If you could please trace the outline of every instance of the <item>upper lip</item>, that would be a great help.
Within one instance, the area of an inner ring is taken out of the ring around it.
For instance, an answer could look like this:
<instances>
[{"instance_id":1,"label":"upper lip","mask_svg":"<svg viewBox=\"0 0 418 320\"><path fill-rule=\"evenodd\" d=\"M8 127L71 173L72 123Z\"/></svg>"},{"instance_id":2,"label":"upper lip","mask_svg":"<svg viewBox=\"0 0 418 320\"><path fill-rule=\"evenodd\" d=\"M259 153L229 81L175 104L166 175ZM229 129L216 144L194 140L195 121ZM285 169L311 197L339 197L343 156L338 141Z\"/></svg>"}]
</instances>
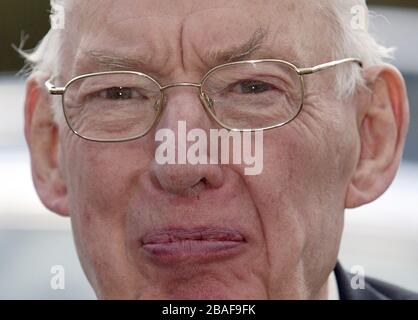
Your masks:
<instances>
[{"instance_id":1,"label":"upper lip","mask_svg":"<svg viewBox=\"0 0 418 320\"><path fill-rule=\"evenodd\" d=\"M181 228L176 228L157 230L147 233L142 239L142 245L153 244L162 244L183 241L189 240L202 241L227 241L244 242L245 240L244 236L238 231L233 229L212 227L204 227L202 228L195 228L191 229Z\"/></svg>"}]
</instances>

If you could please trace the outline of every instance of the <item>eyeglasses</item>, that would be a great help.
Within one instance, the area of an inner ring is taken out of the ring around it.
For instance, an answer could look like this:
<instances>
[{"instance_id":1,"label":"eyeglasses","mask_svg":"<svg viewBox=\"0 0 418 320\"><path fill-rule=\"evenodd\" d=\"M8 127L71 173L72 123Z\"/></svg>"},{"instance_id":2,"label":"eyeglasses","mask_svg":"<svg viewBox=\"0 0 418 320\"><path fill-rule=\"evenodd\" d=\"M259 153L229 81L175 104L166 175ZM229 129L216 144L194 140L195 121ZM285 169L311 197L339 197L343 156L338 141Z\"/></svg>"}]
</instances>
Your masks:
<instances>
[{"instance_id":1,"label":"eyeglasses","mask_svg":"<svg viewBox=\"0 0 418 320\"><path fill-rule=\"evenodd\" d=\"M220 65L207 72L200 83L178 83L162 86L154 78L141 72L127 71L114 71L86 74L73 78L63 87L57 87L52 84L52 78L45 83L50 95L62 95L62 107L67 124L74 133L84 139L101 142L119 142L137 139L146 135L159 120L166 102L165 90L179 86L187 86L199 89L199 98L207 114L219 125L228 130L241 132L267 130L284 126L296 118L302 110L304 102L304 76L346 63L354 62L362 67L362 62L354 57L321 64L310 68L299 68L287 61L271 59L240 61Z\"/></svg>"}]
</instances>

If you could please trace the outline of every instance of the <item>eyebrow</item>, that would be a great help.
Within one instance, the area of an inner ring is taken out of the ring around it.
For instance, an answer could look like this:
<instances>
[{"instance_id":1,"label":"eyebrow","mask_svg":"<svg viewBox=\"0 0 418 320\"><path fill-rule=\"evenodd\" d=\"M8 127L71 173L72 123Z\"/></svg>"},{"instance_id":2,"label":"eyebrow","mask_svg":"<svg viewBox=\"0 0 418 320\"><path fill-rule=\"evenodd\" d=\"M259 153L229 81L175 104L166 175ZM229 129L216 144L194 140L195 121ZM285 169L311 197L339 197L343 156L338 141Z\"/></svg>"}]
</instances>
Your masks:
<instances>
[{"instance_id":1,"label":"eyebrow","mask_svg":"<svg viewBox=\"0 0 418 320\"><path fill-rule=\"evenodd\" d=\"M211 68L216 66L222 64L244 60L251 58L255 53L262 50L262 46L267 37L268 33L267 30L260 27L253 33L249 40L242 44L225 50L226 49L216 50L214 49L205 55L204 60Z\"/></svg>"},{"instance_id":2,"label":"eyebrow","mask_svg":"<svg viewBox=\"0 0 418 320\"><path fill-rule=\"evenodd\" d=\"M106 53L102 51L88 51L87 56L90 60L101 67L105 69L118 71L121 70L140 70L144 68L149 65L149 62L145 60L133 59L128 57L122 56L116 56Z\"/></svg>"}]
</instances>

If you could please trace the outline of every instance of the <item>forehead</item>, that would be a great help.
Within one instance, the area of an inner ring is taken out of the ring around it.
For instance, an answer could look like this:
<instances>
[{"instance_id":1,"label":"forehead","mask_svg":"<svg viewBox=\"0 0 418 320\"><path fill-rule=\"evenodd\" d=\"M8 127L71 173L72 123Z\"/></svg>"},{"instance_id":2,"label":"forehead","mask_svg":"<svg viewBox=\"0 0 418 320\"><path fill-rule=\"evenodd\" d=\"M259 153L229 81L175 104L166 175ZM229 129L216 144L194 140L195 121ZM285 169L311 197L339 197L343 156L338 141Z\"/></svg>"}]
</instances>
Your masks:
<instances>
[{"instance_id":1,"label":"forehead","mask_svg":"<svg viewBox=\"0 0 418 320\"><path fill-rule=\"evenodd\" d=\"M107 20L118 19L135 18L140 16L157 17L181 17L185 18L197 13L208 14L212 12L219 12L219 10L232 9L241 13L245 11L248 17L256 17L261 15L278 14L282 19L286 18L285 13L299 13L301 18L307 14L316 12L319 7L316 1L308 0L218 0L205 1L199 0L121 0L117 1L111 0L89 1L82 1L64 0L67 8L73 12L76 11L79 15L83 13L86 20L91 20L92 14L96 15L100 15ZM244 23L249 21L243 21Z\"/></svg>"},{"instance_id":2,"label":"forehead","mask_svg":"<svg viewBox=\"0 0 418 320\"><path fill-rule=\"evenodd\" d=\"M236 48L247 42L256 34L264 34L261 45L263 50L259 58L272 58L285 59L300 65L322 61L327 52L317 52L319 47L329 47L324 43L318 45L315 30L321 29L321 39L328 39L325 35L329 29L315 1L303 0L296 1L292 0L215 0L209 1L173 0L125 0L113 1L104 0L100 1L80 1L68 3L70 28L66 33L67 43L72 44L72 55L77 66L83 63L91 65L88 52L100 52L119 57L126 57L130 60L140 60L150 67L156 66L168 68L170 61L182 62L203 60L211 52ZM200 61L204 66L207 61Z\"/></svg>"}]
</instances>

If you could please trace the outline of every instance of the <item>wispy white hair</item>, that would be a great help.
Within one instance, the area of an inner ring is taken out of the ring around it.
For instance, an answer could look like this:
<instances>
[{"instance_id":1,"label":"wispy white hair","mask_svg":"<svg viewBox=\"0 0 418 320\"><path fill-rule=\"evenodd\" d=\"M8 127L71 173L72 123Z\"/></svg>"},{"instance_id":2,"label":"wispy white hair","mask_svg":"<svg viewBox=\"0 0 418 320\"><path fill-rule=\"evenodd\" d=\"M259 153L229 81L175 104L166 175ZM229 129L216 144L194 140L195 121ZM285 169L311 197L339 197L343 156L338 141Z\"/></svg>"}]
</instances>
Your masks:
<instances>
[{"instance_id":1,"label":"wispy white hair","mask_svg":"<svg viewBox=\"0 0 418 320\"><path fill-rule=\"evenodd\" d=\"M23 71L28 74L32 74L40 73L52 75L55 74L58 67L58 59L61 47L61 35L60 30L54 29L51 23L51 28L41 41L38 44L35 49L27 51L22 50L22 46L24 45L25 39L22 39L21 45L17 50L22 55L26 62L25 67ZM58 15L62 14L62 11L58 10L58 8L63 8L67 0L51 0L51 22L58 18Z\"/></svg>"},{"instance_id":2,"label":"wispy white hair","mask_svg":"<svg viewBox=\"0 0 418 320\"><path fill-rule=\"evenodd\" d=\"M392 58L393 48L388 48L378 43L374 36L369 31L369 23L370 15L365 0L316 0L315 3L319 6L324 18L328 18L332 26L334 41L334 45L331 49L333 59L339 59L349 57L355 57L361 59L365 68L370 66L382 64L384 60ZM61 30L57 30L52 28L35 49L30 52L26 52L20 51L27 63L27 70L29 74L38 75L47 75L51 76L59 74L60 64L58 59L61 55L62 45L61 41L62 37ZM348 98L354 94L358 85L363 84L361 69L353 65L347 65L337 68L335 93L338 97L343 99ZM362 8L364 15L364 28L353 28L353 8ZM65 6L69 0L51 0L51 21L60 17L54 17L62 12L55 9Z\"/></svg>"},{"instance_id":3,"label":"wispy white hair","mask_svg":"<svg viewBox=\"0 0 418 320\"><path fill-rule=\"evenodd\" d=\"M329 19L333 27L335 43L332 49L332 54L334 59L339 59L349 57L355 57L361 60L365 68L376 65L382 64L385 60L392 59L395 49L392 47L386 47L378 42L374 35L371 34L369 29L371 15L367 8L366 0L320 0L318 2L322 10ZM336 76L336 93L339 98L347 98L354 94L357 86L363 84L363 80L360 69L352 65L346 65L338 69ZM360 14L360 19L362 18L361 13L362 9L364 13L363 17L365 21L358 21L355 15ZM361 23L356 26L357 21Z\"/></svg>"}]
</instances>

